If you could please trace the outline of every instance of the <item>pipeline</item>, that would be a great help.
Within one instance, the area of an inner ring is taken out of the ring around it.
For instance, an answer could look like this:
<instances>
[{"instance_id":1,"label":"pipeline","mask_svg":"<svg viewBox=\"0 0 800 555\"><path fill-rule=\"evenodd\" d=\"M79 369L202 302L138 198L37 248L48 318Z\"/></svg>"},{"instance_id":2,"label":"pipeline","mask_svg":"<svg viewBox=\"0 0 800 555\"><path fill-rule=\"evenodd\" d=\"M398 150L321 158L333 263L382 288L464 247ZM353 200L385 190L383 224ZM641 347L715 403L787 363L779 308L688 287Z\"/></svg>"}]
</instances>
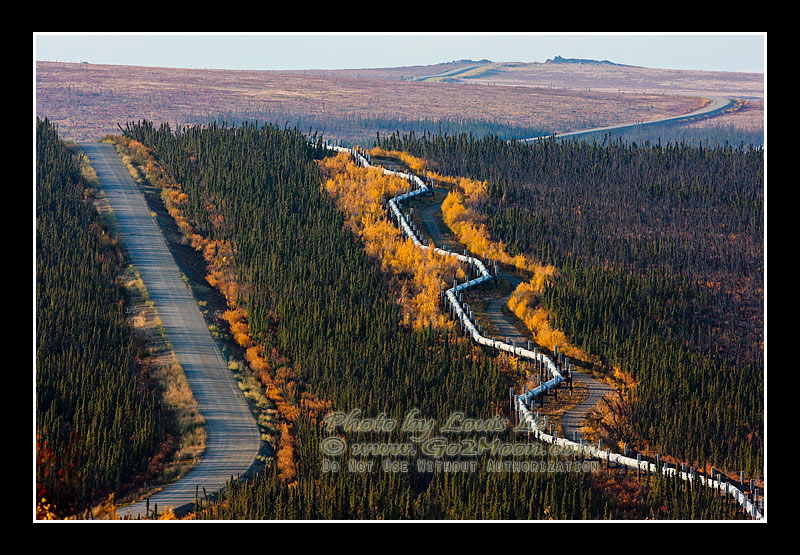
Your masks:
<instances>
[{"instance_id":1,"label":"pipeline","mask_svg":"<svg viewBox=\"0 0 800 555\"><path fill-rule=\"evenodd\" d=\"M548 357L536 349L527 349L483 336L472 321L472 315L464 309L458 299L460 292L495 278L480 259L464 254L457 253L423 244L419 239L407 217L403 215L398 205L406 200L430 191L425 182L415 175L378 167L384 174L397 176L408 181L413 188L388 200L388 210L405 236L416 246L422 249L431 249L438 255L455 257L460 261L474 266L479 276L460 284L454 282L453 286L442 294L467 335L479 344L499 350L542 364L552 378L536 387L512 398L519 423L519 429L533 432L538 440L572 451L578 455L653 474L660 472L665 475L676 476L691 483L697 482L730 495L754 520L762 520L763 516L756 504L755 495L752 501L743 491L723 479L720 472L710 478L695 472L693 467L687 471L684 464L680 471L666 463L659 464L645 461L638 454L636 459L612 452L607 448L603 451L601 442L596 446L581 441L571 441L540 429L541 420L532 414L529 407L532 400L565 381L557 365ZM363 167L376 168L359 150L330 145L325 145L331 150L350 153L357 164Z\"/></svg>"}]
</instances>

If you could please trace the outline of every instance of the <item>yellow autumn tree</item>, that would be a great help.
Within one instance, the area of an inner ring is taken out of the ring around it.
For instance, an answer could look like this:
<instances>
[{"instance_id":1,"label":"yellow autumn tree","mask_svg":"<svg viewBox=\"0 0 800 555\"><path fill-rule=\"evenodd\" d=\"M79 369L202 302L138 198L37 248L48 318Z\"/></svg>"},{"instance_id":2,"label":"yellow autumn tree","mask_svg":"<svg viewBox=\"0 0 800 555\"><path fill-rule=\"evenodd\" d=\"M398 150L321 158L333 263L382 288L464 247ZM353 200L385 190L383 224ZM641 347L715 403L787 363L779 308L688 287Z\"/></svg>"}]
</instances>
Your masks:
<instances>
[{"instance_id":1,"label":"yellow autumn tree","mask_svg":"<svg viewBox=\"0 0 800 555\"><path fill-rule=\"evenodd\" d=\"M383 270L406 277L394 287L393 291L401 307L403 324L419 329L429 326L439 329L452 328L452 323L439 308L439 288L445 277L455 275L461 279L465 277L463 270L455 259L438 257L430 251L418 248L408 239L404 239L400 231L387 216L381 201L407 189L409 184L404 180L395 176L384 174L380 169L358 167L346 152L334 157L329 157L319 162L323 178L323 188L334 200L344 215L348 228L361 239L367 254L380 262Z\"/></svg>"},{"instance_id":2,"label":"yellow autumn tree","mask_svg":"<svg viewBox=\"0 0 800 555\"><path fill-rule=\"evenodd\" d=\"M282 423L280 431L279 447L277 454L277 464L279 476L282 481L287 484L294 482L296 477L296 469L294 457L295 442L288 425Z\"/></svg>"},{"instance_id":3,"label":"yellow autumn tree","mask_svg":"<svg viewBox=\"0 0 800 555\"><path fill-rule=\"evenodd\" d=\"M430 174L435 180L449 183L452 187L442 205L443 219L448 227L471 252L494 259L501 263L510 265L528 272L531 276L529 280L520 284L509 298L508 305L514 314L522 321L532 334L536 343L551 350L556 347L568 356L585 361L598 360L571 344L563 332L552 327L549 320L547 311L541 306L540 300L545 288L557 275L555 267L539 263L521 254L514 256L509 255L501 242L492 240L483 216L478 208L488 202L487 182L466 178Z\"/></svg>"},{"instance_id":4,"label":"yellow autumn tree","mask_svg":"<svg viewBox=\"0 0 800 555\"><path fill-rule=\"evenodd\" d=\"M434 179L452 182L454 188L448 194L442 205L442 213L445 224L469 250L479 256L489 257L501 263L506 264L531 272L537 272L545 276L551 276L555 271L554 267L541 265L521 254L514 256L509 255L502 243L491 239L484 217L478 210L472 207L478 206L486 200L487 196L486 182L465 178L449 178L437 174Z\"/></svg>"},{"instance_id":5,"label":"yellow autumn tree","mask_svg":"<svg viewBox=\"0 0 800 555\"><path fill-rule=\"evenodd\" d=\"M548 318L548 313L540 304L541 291L534 282L535 278L530 282L523 282L515 290L509 298L508 305L511 310L525 325L531 332L536 343L552 351L557 347L559 351L572 358L587 361L593 360L589 355L571 344L563 332L552 327Z\"/></svg>"},{"instance_id":6,"label":"yellow autumn tree","mask_svg":"<svg viewBox=\"0 0 800 555\"><path fill-rule=\"evenodd\" d=\"M409 167L412 172L419 175L424 175L426 165L424 160L413 156L406 152L392 150L388 150L378 147L373 147L368 153L373 156L400 159L405 165Z\"/></svg>"}]
</instances>

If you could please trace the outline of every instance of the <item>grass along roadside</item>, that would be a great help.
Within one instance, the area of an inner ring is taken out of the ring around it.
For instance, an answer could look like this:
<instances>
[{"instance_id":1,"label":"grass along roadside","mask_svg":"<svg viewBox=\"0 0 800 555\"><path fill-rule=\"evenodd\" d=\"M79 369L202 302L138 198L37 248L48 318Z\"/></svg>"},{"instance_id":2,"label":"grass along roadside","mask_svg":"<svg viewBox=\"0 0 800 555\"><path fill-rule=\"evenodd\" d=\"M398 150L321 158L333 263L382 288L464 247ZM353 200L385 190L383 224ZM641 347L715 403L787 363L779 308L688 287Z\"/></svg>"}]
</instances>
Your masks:
<instances>
[{"instance_id":1,"label":"grass along roadside","mask_svg":"<svg viewBox=\"0 0 800 555\"><path fill-rule=\"evenodd\" d=\"M172 420L171 426L175 434L174 449L169 457L162 463L162 471L155 481L151 481L132 495L119 499L119 504L154 493L186 474L203 454L206 444L205 420L200 412L185 375L165 335L158 313L136 268L131 263L121 277L122 286L128 300L127 317L132 326L144 339L149 352L148 365L149 374L161 391L163 402Z\"/></svg>"},{"instance_id":2,"label":"grass along roadside","mask_svg":"<svg viewBox=\"0 0 800 555\"><path fill-rule=\"evenodd\" d=\"M278 409L274 402L266 395L258 377L247 360L246 350L236 342L229 323L223 316L229 308L225 296L207 281L208 270L206 261L169 211L164 196L164 187L158 185L159 181L150 177L161 173L154 162L144 155L141 145L131 148L127 139L121 136L108 136L103 141L113 144L132 177L141 187L152 216L161 230L184 280L190 288L207 325L248 404L257 421L264 444L257 460L265 464L269 458L274 456L280 435Z\"/></svg>"},{"instance_id":3,"label":"grass along roadside","mask_svg":"<svg viewBox=\"0 0 800 555\"><path fill-rule=\"evenodd\" d=\"M126 322L145 346L146 355L140 362L146 370L146 374L160 393L166 416L164 423L167 437L164 448L151 460L147 474L116 495L113 504L118 505L153 494L187 473L202 455L206 446L205 422L183 371L165 335L162 324L144 283L134 265L129 262L117 276L117 284L124 293ZM88 157L84 155L80 157L80 171L90 185L84 193L91 200L101 219L108 228L111 242L118 243L117 228L113 211ZM102 504L94 509L96 514L103 512L107 504Z\"/></svg>"}]
</instances>

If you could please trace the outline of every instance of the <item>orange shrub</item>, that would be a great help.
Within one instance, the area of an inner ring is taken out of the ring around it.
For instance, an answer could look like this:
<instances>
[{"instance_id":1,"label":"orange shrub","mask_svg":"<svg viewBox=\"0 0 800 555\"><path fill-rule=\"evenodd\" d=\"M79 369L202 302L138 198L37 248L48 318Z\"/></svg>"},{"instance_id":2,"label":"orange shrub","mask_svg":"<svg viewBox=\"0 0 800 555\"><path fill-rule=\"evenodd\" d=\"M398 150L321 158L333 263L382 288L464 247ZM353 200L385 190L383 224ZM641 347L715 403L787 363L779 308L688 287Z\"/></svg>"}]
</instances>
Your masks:
<instances>
[{"instance_id":1,"label":"orange shrub","mask_svg":"<svg viewBox=\"0 0 800 555\"><path fill-rule=\"evenodd\" d=\"M588 354L573 346L562 331L554 329L550 324L547 311L539 305L541 290L536 287L535 278L530 282L524 282L519 285L509 298L508 305L512 311L525 325L531 332L536 343L553 351L556 347L567 356L588 362L590 358Z\"/></svg>"},{"instance_id":2,"label":"orange shrub","mask_svg":"<svg viewBox=\"0 0 800 555\"><path fill-rule=\"evenodd\" d=\"M297 387L295 375L287 360L274 349L267 358L262 345L257 344L250 333L246 310L238 305L239 297L246 297L248 286L246 282L237 281L234 266L235 249L233 244L227 241L209 240L198 233L192 223L187 220L182 211L188 200L180 184L175 183L153 158L149 150L139 143L123 139L119 143L130 148L131 156L147 157L142 161L153 184L157 179L162 188L162 197L169 213L175 220L181 232L189 241L193 248L202 253L207 265L207 282L225 296L229 309L221 315L229 324L234 340L245 349L245 359L264 387L265 395L275 403L281 423L281 432L278 449L278 465L281 478L290 484L295 478L295 454L293 430L300 413L300 407L294 402L290 403L286 398L294 398ZM330 403L316 399L312 394L303 391L301 395L303 404L317 416L317 411L330 407ZM211 225L218 228L224 224L222 216L211 203L206 203L205 208L209 213ZM271 360L275 366L280 366L273 378ZM384 192L376 189L377 199ZM355 196L350 202L358 202Z\"/></svg>"},{"instance_id":3,"label":"orange shrub","mask_svg":"<svg viewBox=\"0 0 800 555\"><path fill-rule=\"evenodd\" d=\"M324 159L320 163L323 179L323 189L331 195L346 218L347 227L363 241L366 254L380 262L384 270L408 276L395 290L403 315L402 323L419 329L429 326L439 329L451 328L453 324L439 308L439 287L444 281L444 276L456 275L463 280L465 276L460 264L455 259L438 257L429 251L420 249L407 239L403 239L400 231L390 220L380 202L382 197L387 198L409 187L406 181L394 176L388 176L378 169L362 168L353 163L348 154L341 153L337 156Z\"/></svg>"},{"instance_id":4,"label":"orange shrub","mask_svg":"<svg viewBox=\"0 0 800 555\"><path fill-rule=\"evenodd\" d=\"M519 285L509 299L508 306L532 333L536 343L551 350L556 347L568 356L586 361L590 360L590 355L571 345L563 331L554 329L550 324L547 312L540 305L540 300L546 284L556 277L556 270L554 266L540 264L523 255L512 256L508 254L501 242L491 240L483 215L476 209L488 200L487 183L467 178L458 178L433 174L434 179L453 184L453 189L447 196L442 205L443 219L448 227L471 252L479 256L485 255L505 264L511 265L533 274L530 280Z\"/></svg>"},{"instance_id":5,"label":"orange shrub","mask_svg":"<svg viewBox=\"0 0 800 555\"><path fill-rule=\"evenodd\" d=\"M372 156L376 156L399 159L409 167L411 171L419 175L423 175L425 170L425 161L419 158L413 156L405 152L383 149L379 147L375 147L368 151Z\"/></svg>"}]
</instances>

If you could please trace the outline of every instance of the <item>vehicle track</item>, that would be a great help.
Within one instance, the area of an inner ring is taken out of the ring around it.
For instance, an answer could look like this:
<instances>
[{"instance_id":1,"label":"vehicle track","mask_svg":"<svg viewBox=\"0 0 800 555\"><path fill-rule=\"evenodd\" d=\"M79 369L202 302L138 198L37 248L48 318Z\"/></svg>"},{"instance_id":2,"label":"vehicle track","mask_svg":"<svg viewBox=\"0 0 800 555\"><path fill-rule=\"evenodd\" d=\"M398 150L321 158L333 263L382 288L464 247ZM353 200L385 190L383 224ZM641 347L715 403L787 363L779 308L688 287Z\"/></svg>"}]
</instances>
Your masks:
<instances>
[{"instance_id":1,"label":"vehicle track","mask_svg":"<svg viewBox=\"0 0 800 555\"><path fill-rule=\"evenodd\" d=\"M611 385L599 381L590 375L578 369L574 369L572 374L574 381L583 385L588 393L587 397L561 415L561 426L565 436L569 438L582 438L581 430L586 416L601 403L602 399L615 390ZM508 304L511 294L496 298L489 302L486 312L487 317L493 324L501 338L516 345L526 345L530 338L529 331L521 332L519 323L515 321L504 312L503 308ZM429 235L437 246L442 246L446 241L445 237L440 228L436 216L441 210L442 202L438 202L425 208L420 211L420 219ZM507 272L499 272L498 277L507 281L511 284L512 290L525 280L521 277ZM447 193L446 189L435 189L435 192Z\"/></svg>"},{"instance_id":2,"label":"vehicle track","mask_svg":"<svg viewBox=\"0 0 800 555\"><path fill-rule=\"evenodd\" d=\"M732 99L721 97L709 97L710 104L690 113L676 116L669 116L658 118L653 120L634 123L618 124L614 125L554 134L550 135L529 138L519 140L522 142L530 142L555 136L556 138L573 137L591 133L609 131L618 131L626 129L638 128L666 123L675 123L692 120L696 118L703 118L712 117L726 110L734 105L735 101Z\"/></svg>"},{"instance_id":3,"label":"vehicle track","mask_svg":"<svg viewBox=\"0 0 800 555\"><path fill-rule=\"evenodd\" d=\"M495 65L491 62L476 62L476 63L462 67L446 70L436 74L427 76L411 78L410 80L419 82L434 81L438 79L456 78L464 73L471 71L475 69L489 65Z\"/></svg>"},{"instance_id":4,"label":"vehicle track","mask_svg":"<svg viewBox=\"0 0 800 555\"><path fill-rule=\"evenodd\" d=\"M197 491L202 497L204 490L210 495L225 487L228 480L244 474L252 467L261 447L261 436L255 419L235 379L210 332L193 295L183 278L160 229L152 217L142 192L122 162L113 145L101 143L84 143L79 145L96 172L113 212L118 235L133 263L139 272L160 319L166 336L184 372L204 419L207 441L204 455L185 476L149 497L150 511L157 505L160 512L169 508L182 509L194 503ZM146 500L117 509L122 516L145 516Z\"/></svg>"}]
</instances>

